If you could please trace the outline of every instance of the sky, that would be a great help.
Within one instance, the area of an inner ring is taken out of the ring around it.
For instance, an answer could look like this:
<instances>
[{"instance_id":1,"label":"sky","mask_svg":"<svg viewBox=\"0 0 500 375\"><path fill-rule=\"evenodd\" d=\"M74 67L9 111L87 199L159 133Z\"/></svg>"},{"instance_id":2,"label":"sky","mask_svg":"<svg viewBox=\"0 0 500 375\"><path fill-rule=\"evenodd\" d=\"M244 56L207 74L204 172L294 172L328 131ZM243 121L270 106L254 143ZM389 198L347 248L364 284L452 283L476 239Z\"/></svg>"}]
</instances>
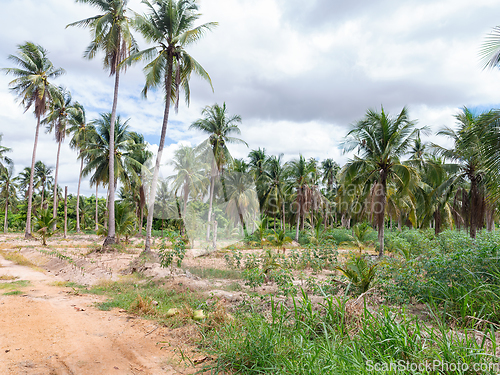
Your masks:
<instances>
[{"instance_id":1,"label":"sky","mask_svg":"<svg viewBox=\"0 0 500 375\"><path fill-rule=\"evenodd\" d=\"M214 90L204 81L194 76L191 81L191 102L189 107L181 103L178 113L171 112L163 163L168 163L179 144L195 145L206 139L204 134L188 129L191 123L201 117L201 110L208 105L226 103L228 112L242 116L241 136L250 146L230 145L234 157L246 157L251 149L264 148L268 154L283 154L286 161L301 154L321 160L331 157L342 165L350 156L342 153L341 143L351 124L361 119L368 109L383 109L397 115L405 105L412 119L434 131L454 124L454 116L464 106L471 108L491 108L500 103L500 71L482 69L478 50L492 28L500 24L500 2L493 0L358 0L353 2L334 0L199 0L201 17L199 23L215 21L220 25L187 51L202 64L211 77ZM52 83L68 87L74 99L84 105L89 121L111 110L114 80L102 67L102 54L91 60L83 59L83 53L90 41L90 31L80 28L65 28L66 24L98 14L97 10L88 5L69 0L0 0L0 67L13 67L7 56L16 53L17 45L30 41L45 47L55 67L63 67L67 73ZM162 93L151 93L146 100L140 96L145 80L139 63L122 75L117 113L129 121L130 129L142 133L155 151L159 140L164 106ZM26 114L7 87L12 77L0 74L0 131L3 135L2 144L13 149L9 156L14 160L17 172L30 165L36 122L31 109ZM67 140L61 152L59 183L75 195L79 171L76 151L70 149ZM36 159L55 167L57 146L52 135L41 131ZM145 10L138 0L129 0L129 7L140 14ZM81 193L89 196L95 190L84 180ZM432 136L432 141L444 144L450 141ZM148 45L138 36L140 49Z\"/></svg>"}]
</instances>

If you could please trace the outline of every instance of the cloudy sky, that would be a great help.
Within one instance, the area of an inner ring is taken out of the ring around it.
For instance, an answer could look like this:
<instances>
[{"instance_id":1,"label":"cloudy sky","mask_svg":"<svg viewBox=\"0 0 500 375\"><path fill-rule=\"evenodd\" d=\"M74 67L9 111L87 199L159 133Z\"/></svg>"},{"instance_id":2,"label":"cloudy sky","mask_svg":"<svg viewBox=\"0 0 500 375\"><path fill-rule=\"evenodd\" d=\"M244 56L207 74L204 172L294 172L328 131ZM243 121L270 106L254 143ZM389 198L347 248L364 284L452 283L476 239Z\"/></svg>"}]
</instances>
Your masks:
<instances>
[{"instance_id":1,"label":"cloudy sky","mask_svg":"<svg viewBox=\"0 0 500 375\"><path fill-rule=\"evenodd\" d=\"M229 113L242 115L242 137L252 149L263 147L271 154L284 153L287 160L299 155L321 159L331 157L343 164L347 159L338 146L350 125L362 117L368 108L384 108L392 114L407 106L413 119L434 129L454 123L453 115L464 105L473 108L486 108L500 104L500 71L483 71L478 56L479 47L493 27L500 24L500 3L495 0L358 0L354 2L330 0L200 0L201 22L217 21L219 26L187 51L208 70L213 82L214 93L206 82L194 77L191 83L191 106L181 105L178 114L172 113L168 132L166 161L180 142L195 145L204 139L204 135L187 129L206 105L226 102ZM63 67L67 74L53 82L68 87L74 98L84 105L90 120L111 109L113 81L102 68L101 56L93 61L83 60L82 55L91 38L87 29L65 28L66 24L97 14L90 6L69 0L0 0L0 67L11 67L7 56L16 52L16 45L29 41L42 45L56 67ZM163 108L162 95L153 93L145 100L139 96L144 83L142 67L138 65L128 70L121 81L118 111L123 118L130 118L130 129L143 133L154 149L159 139ZM30 165L36 121L31 111L25 113L8 90L9 76L0 75L0 133L4 133L2 144L11 148L17 171ZM68 185L71 193L75 193L79 168L75 152L65 145L61 159L60 186ZM54 167L57 149L52 135L43 133L40 138L36 159ZM250 150L243 146L235 146L230 148L235 157L245 157ZM142 8L139 0L130 0L129 7L141 14ZM93 194L86 180L82 186L84 194ZM142 48L147 46L139 39Z\"/></svg>"}]
</instances>

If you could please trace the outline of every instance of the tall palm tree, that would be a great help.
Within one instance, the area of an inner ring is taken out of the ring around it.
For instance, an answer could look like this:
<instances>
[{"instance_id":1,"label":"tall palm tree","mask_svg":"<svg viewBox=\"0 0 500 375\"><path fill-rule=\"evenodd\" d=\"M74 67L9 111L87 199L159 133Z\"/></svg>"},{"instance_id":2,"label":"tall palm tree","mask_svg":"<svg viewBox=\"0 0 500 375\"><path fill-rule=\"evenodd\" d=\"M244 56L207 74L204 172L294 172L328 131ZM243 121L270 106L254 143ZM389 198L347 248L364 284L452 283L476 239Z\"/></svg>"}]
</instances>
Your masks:
<instances>
[{"instance_id":1,"label":"tall palm tree","mask_svg":"<svg viewBox=\"0 0 500 375\"><path fill-rule=\"evenodd\" d=\"M144 50L131 57L130 62L143 59L150 62L145 66L146 83L142 94L146 97L149 90L163 87L165 94L165 107L159 146L151 184L147 223L147 231L145 245L145 253L150 251L151 232L153 220L154 202L157 186L159 170L164 147L171 102L175 102L177 110L179 101L179 90L181 85L184 89L186 102L189 104L190 93L189 84L190 75L194 72L211 84L210 77L203 67L185 50L187 46L199 40L205 32L210 30L217 24L213 22L194 27L194 23L200 16L197 3L193 0L158 0L154 1L142 0L148 8L148 13L144 15L136 14L135 25L147 41L155 45L151 48Z\"/></svg>"},{"instance_id":2,"label":"tall palm tree","mask_svg":"<svg viewBox=\"0 0 500 375\"><path fill-rule=\"evenodd\" d=\"M79 103L75 101L74 107L74 111L70 113L70 119L69 121L70 125L69 132L73 134L73 135L70 141L70 148L78 150L78 157L80 160L80 170L77 190L76 213L76 232L80 232L80 217L79 213L80 207L80 191L83 167L84 165L84 161L83 152L86 146L86 142L92 132L95 132L95 128L86 122L86 113L84 107Z\"/></svg>"},{"instance_id":3,"label":"tall palm tree","mask_svg":"<svg viewBox=\"0 0 500 375\"><path fill-rule=\"evenodd\" d=\"M204 166L196 149L189 146L181 146L175 151L173 160L168 164L172 165L176 174L169 177L168 179L172 184L172 188L176 191L181 190L183 198L183 208L182 213L184 218L187 212L187 205L190 195L193 197L197 197L206 185L205 170Z\"/></svg>"},{"instance_id":4,"label":"tall palm tree","mask_svg":"<svg viewBox=\"0 0 500 375\"><path fill-rule=\"evenodd\" d=\"M244 144L248 146L246 142L241 139L231 136L234 134L238 135L242 133L237 125L241 123L241 117L238 115L228 116L225 102L221 107L217 104L205 107L202 111L203 118L196 121L190 125L190 129L200 130L210 136L205 143L211 151L211 171L210 180L209 203L208 221L210 222L212 218L212 211L214 190L216 177L222 174L224 166L233 160L227 147L227 143L237 143ZM207 233L206 240L209 241L210 237L210 224L207 226Z\"/></svg>"},{"instance_id":5,"label":"tall palm tree","mask_svg":"<svg viewBox=\"0 0 500 375\"><path fill-rule=\"evenodd\" d=\"M340 167L333 159L329 158L324 160L323 160L321 164L321 168L323 172L323 183L326 183L327 189L327 190L330 194L333 190L333 186L336 181L336 176L340 169Z\"/></svg>"},{"instance_id":6,"label":"tall palm tree","mask_svg":"<svg viewBox=\"0 0 500 375\"><path fill-rule=\"evenodd\" d=\"M470 234L471 238L475 238L477 230L483 223L485 212L485 201L486 195L485 190L488 180L494 177L485 161L485 157L483 151L483 133L487 129L482 124L491 119L492 113L488 112L476 114L464 107L460 113L455 116L458 127L457 131L450 128L446 127L439 131L437 135L442 135L447 136L452 139L454 143L454 147L449 149L433 144L433 147L436 153L456 163L459 168L456 175L470 182L469 196L463 204L464 208L468 206L469 210L464 210L463 214L466 220L466 225L469 224Z\"/></svg>"},{"instance_id":7,"label":"tall palm tree","mask_svg":"<svg viewBox=\"0 0 500 375\"><path fill-rule=\"evenodd\" d=\"M81 155L88 161L82 172L83 176L87 176L92 173L90 180L91 185L108 184L114 184L116 189L118 178L125 184L130 185L130 179L138 178L134 170L142 166L131 156L132 152L130 146L131 140L128 128L128 120L123 123L118 115L114 125L115 142L114 143L114 152L110 153L111 113L103 113L100 118L91 122L91 125L95 127L95 132L86 142L86 146ZM109 173L110 154L114 156L113 161L115 166L114 171L114 176L110 176ZM112 201L108 199L108 207Z\"/></svg>"},{"instance_id":8,"label":"tall palm tree","mask_svg":"<svg viewBox=\"0 0 500 375\"><path fill-rule=\"evenodd\" d=\"M134 192L134 200L138 208L137 218L138 220L140 233L142 234L142 230L144 214L144 208L146 204L146 190L145 192L146 181L150 179L151 175L150 170L150 166L153 153L147 149L148 145L145 141L144 136L135 132L130 133L131 142L129 148L130 152L130 157L135 160L138 164L130 165L130 168L133 168L137 178L132 180L131 181L131 187Z\"/></svg>"},{"instance_id":9,"label":"tall palm tree","mask_svg":"<svg viewBox=\"0 0 500 375\"><path fill-rule=\"evenodd\" d=\"M263 188L264 188L262 179L264 174L264 165L268 157L267 157L265 148L259 149L250 151L248 156L250 160L249 163L250 169L255 181L261 212L264 208L264 193Z\"/></svg>"},{"instance_id":10,"label":"tall palm tree","mask_svg":"<svg viewBox=\"0 0 500 375\"><path fill-rule=\"evenodd\" d=\"M361 157L356 156L345 165L345 175L348 183L373 186L378 199L375 209L377 220L379 247L379 257L384 254L384 232L387 197L387 186L388 180L392 180L397 185L402 188L407 186L416 174L413 168L404 164L400 160L408 151L418 134L418 130L415 126L415 122L409 119L408 112L405 107L396 117L391 117L382 107L380 112L373 110L368 110L363 119L354 124L352 128L347 134L344 145L344 153L357 149Z\"/></svg>"},{"instance_id":11,"label":"tall palm tree","mask_svg":"<svg viewBox=\"0 0 500 375\"><path fill-rule=\"evenodd\" d=\"M226 183L228 202L226 209L228 215L233 218L237 217L242 226L245 237L248 236L247 228L245 218L248 216L256 216L251 213L258 213L259 210L257 197L252 177L248 174L236 172L232 172L227 175Z\"/></svg>"},{"instance_id":12,"label":"tall palm tree","mask_svg":"<svg viewBox=\"0 0 500 375\"><path fill-rule=\"evenodd\" d=\"M8 214L9 204L16 199L16 189L17 187L16 182L17 178L13 174L13 164L9 164L9 166L4 168L0 168L0 198L5 205L4 226L4 233L7 233L8 229Z\"/></svg>"},{"instance_id":13,"label":"tall palm tree","mask_svg":"<svg viewBox=\"0 0 500 375\"><path fill-rule=\"evenodd\" d=\"M34 170L35 178L34 187L41 189L41 208L44 208L45 201L44 196L45 198L45 191L50 185L53 181L52 175L53 171L52 167L47 166L41 161L37 161L35 164L35 172Z\"/></svg>"},{"instance_id":14,"label":"tall palm tree","mask_svg":"<svg viewBox=\"0 0 500 375\"><path fill-rule=\"evenodd\" d=\"M281 229L284 229L285 221L285 210L286 192L285 169L282 160L283 154L276 156L273 155L266 159L264 166L262 181L263 197L263 206L267 212L272 212L274 216L282 210L282 220Z\"/></svg>"},{"instance_id":15,"label":"tall palm tree","mask_svg":"<svg viewBox=\"0 0 500 375\"><path fill-rule=\"evenodd\" d=\"M36 154L41 118L46 112L49 101L57 94L57 88L51 84L51 80L56 78L65 73L61 68L56 69L47 56L47 51L40 46L30 42L28 42L22 45L18 45L18 55L9 55L9 60L19 66L19 68L4 68L5 73L17 77L8 84L12 92L16 94L26 112L34 105L34 113L37 120L31 166L30 182L28 189L28 202L25 238L32 238L31 231L31 222L33 187L33 182Z\"/></svg>"},{"instance_id":16,"label":"tall palm tree","mask_svg":"<svg viewBox=\"0 0 500 375\"><path fill-rule=\"evenodd\" d=\"M298 159L293 160L286 163L287 189L288 193L294 195L294 200L297 207L296 217L297 223L295 241L298 241L300 228L304 229L304 221L305 215L311 202L312 188L314 176L314 165L307 162L305 158L300 154Z\"/></svg>"},{"instance_id":17,"label":"tall palm tree","mask_svg":"<svg viewBox=\"0 0 500 375\"><path fill-rule=\"evenodd\" d=\"M97 8L101 13L96 16L92 17L69 24L67 27L72 26L86 27L90 28L92 41L84 53L84 58L93 59L100 50L104 53L103 65L105 69L109 69L111 76L115 75L114 92L110 123L114 124L116 120L120 71L127 67L121 63L132 53L137 52L137 44L131 32L130 26L131 22L126 13L128 0L76 0L76 2L88 4ZM114 215L115 187L113 184L109 184L109 189L108 198L111 203L109 205L109 224L108 233L103 245L113 244L115 241L115 219ZM114 144L115 140L114 127L110 127L109 142L109 151L115 150ZM109 169L108 174L111 176L115 175L114 166L114 158L109 154Z\"/></svg>"},{"instance_id":18,"label":"tall palm tree","mask_svg":"<svg viewBox=\"0 0 500 375\"><path fill-rule=\"evenodd\" d=\"M60 152L62 144L69 133L69 118L71 114L75 114L78 109L74 107L74 103L72 101L72 97L69 91L63 87L59 87L59 92L55 99L51 103L48 115L42 122L42 123L47 125L47 131L50 132L54 131L55 139L58 145L56 160L54 183L53 204L53 218L56 219L57 215L57 194L56 192L58 179Z\"/></svg>"}]
</instances>

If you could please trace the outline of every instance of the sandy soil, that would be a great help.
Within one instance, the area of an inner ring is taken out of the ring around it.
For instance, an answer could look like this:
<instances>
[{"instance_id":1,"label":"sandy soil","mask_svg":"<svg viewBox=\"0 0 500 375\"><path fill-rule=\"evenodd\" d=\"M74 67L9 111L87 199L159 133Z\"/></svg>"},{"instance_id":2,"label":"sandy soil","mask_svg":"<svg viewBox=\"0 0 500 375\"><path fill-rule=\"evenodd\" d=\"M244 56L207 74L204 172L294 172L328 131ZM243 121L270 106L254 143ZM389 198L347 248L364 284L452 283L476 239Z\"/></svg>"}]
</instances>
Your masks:
<instances>
[{"instance_id":1,"label":"sandy soil","mask_svg":"<svg viewBox=\"0 0 500 375\"><path fill-rule=\"evenodd\" d=\"M30 280L30 285L21 289L24 294L13 296L0 295L0 374L179 374L195 373L195 369L186 367L180 360L178 351L181 347L183 352L191 354L195 360L196 352L182 344L182 338L167 328L157 326L154 322L143 320L119 310L104 312L92 307L95 302L102 301L102 297L76 294L73 289L54 286L54 282L67 279L67 273L55 277L54 272L39 272L27 267L20 266L5 260L0 256L0 275L9 275L21 280Z\"/></svg>"}]
</instances>

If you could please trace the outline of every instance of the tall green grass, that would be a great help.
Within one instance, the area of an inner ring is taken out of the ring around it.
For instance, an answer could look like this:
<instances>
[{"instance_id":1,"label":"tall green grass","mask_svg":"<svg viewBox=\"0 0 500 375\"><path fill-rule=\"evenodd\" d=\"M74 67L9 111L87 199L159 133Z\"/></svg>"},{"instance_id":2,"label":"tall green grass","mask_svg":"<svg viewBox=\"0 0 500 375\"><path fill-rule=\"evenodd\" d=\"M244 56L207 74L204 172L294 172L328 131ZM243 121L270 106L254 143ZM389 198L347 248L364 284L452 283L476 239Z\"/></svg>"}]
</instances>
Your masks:
<instances>
[{"instance_id":1,"label":"tall green grass","mask_svg":"<svg viewBox=\"0 0 500 375\"><path fill-rule=\"evenodd\" d=\"M290 308L273 302L269 319L257 313L246 314L214 331L205 332L204 346L216 359L210 369L212 374L240 373L245 374L396 374L456 374L491 373L495 372L449 371L436 371L432 368L419 372L414 372L414 367L432 365L436 359L451 364L461 364L470 368L477 364L495 363L496 342L494 332L486 331L478 341L470 331L452 332L437 319L435 326L425 325L403 313L396 313L384 308L375 313L362 306L357 312L351 313L346 299L331 297L317 310L305 295ZM398 363L402 366L394 371L376 371L374 366L390 368L392 363L393 369Z\"/></svg>"}]
</instances>

